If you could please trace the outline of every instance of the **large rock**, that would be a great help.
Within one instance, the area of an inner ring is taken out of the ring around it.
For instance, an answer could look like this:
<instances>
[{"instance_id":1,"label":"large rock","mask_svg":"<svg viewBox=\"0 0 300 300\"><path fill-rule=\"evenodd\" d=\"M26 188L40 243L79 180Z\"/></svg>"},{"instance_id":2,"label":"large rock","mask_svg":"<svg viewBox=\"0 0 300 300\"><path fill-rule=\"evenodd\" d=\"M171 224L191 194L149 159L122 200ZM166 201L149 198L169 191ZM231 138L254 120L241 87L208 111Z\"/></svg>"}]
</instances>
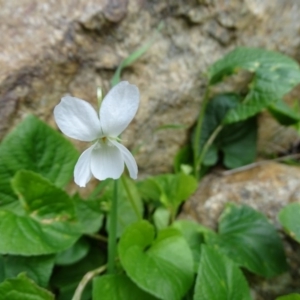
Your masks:
<instances>
[{"instance_id":1,"label":"large rock","mask_svg":"<svg viewBox=\"0 0 300 300\"><path fill-rule=\"evenodd\" d=\"M218 219L227 202L232 202L238 204L246 204L257 210L262 212L279 228L277 217L279 211L285 206L300 199L300 168L286 165L274 162L262 162L251 168L241 171L227 171L212 173L206 176L201 181L196 192L184 205L181 217L193 219L208 227L216 229Z\"/></svg>"},{"instance_id":2,"label":"large rock","mask_svg":"<svg viewBox=\"0 0 300 300\"><path fill-rule=\"evenodd\" d=\"M55 127L52 114L53 108L66 92L96 104L96 87L101 86L107 91L110 86L109 81L120 62L133 51L152 38L160 21L164 22L165 26L157 36L154 44L144 57L123 73L123 78L139 86L141 93L141 105L137 116L123 136L125 143L132 149L139 149L137 158L141 173L154 173L170 171L174 154L187 140L187 129L174 131L167 130L155 131L163 124L184 124L189 129L196 120L206 81L202 75L210 64L238 45L257 46L280 51L297 58L299 54L300 4L298 0L267 0L263 1L245 0L234 0L228 1L218 0L162 1L126 0L64 0L47 2L34 0L11 1L1 1L0 20L1 48L0 53L0 138L28 113L34 113ZM78 143L79 148L86 147Z\"/></svg>"}]
</instances>

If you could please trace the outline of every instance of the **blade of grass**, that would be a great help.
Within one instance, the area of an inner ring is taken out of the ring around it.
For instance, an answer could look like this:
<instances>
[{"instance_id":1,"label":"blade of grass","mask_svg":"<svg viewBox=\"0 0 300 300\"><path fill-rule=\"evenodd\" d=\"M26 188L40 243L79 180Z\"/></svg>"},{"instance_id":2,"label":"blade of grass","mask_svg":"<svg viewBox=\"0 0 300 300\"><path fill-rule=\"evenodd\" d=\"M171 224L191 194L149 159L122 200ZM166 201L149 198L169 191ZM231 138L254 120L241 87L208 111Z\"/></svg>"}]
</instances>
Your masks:
<instances>
[{"instance_id":1,"label":"blade of grass","mask_svg":"<svg viewBox=\"0 0 300 300\"><path fill-rule=\"evenodd\" d=\"M131 65L145 53L146 53L148 49L152 46L154 42L157 37L157 33L163 28L164 24L163 22L160 22L153 37L145 44L136 50L123 60L117 69L112 79L111 80L111 86L115 86L116 84L120 82L121 72L122 74L123 69Z\"/></svg>"}]
</instances>

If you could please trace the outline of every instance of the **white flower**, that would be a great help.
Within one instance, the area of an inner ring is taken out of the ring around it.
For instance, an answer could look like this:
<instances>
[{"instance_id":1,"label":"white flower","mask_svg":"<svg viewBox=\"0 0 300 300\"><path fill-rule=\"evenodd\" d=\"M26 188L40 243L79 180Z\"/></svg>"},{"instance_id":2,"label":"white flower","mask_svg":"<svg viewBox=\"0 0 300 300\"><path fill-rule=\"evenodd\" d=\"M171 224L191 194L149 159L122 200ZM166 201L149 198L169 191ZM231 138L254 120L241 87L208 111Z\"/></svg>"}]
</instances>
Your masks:
<instances>
[{"instance_id":1,"label":"white flower","mask_svg":"<svg viewBox=\"0 0 300 300\"><path fill-rule=\"evenodd\" d=\"M118 179L124 171L124 163L126 164L131 178L136 179L138 171L136 162L129 150L117 141L118 137L131 122L137 111L139 103L139 92L136 86L124 81L112 88L103 100L100 108L99 115L88 102L82 100L74 97L68 96L63 97L60 103L55 107L54 112L55 120L60 130L66 135L77 140L89 142L94 142L94 144L82 153L74 169L74 177L75 183L81 187L85 187L87 182L91 179L92 175L101 181L107 178Z\"/></svg>"}]
</instances>

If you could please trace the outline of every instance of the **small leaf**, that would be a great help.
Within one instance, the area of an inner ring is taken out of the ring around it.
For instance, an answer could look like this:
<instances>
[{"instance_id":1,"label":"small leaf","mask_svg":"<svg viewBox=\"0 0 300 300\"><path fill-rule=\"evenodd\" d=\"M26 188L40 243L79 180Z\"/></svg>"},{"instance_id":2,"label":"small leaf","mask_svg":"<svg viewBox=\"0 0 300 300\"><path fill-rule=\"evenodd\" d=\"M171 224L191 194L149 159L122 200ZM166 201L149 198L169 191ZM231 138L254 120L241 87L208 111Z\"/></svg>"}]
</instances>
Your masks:
<instances>
[{"instance_id":1,"label":"small leaf","mask_svg":"<svg viewBox=\"0 0 300 300\"><path fill-rule=\"evenodd\" d=\"M101 300L105 299L114 300L121 300L119 299L126 300L153 300L158 299L148 294L142 290L137 286L125 275L118 274L120 275L107 275L98 277L93 280L93 300Z\"/></svg>"},{"instance_id":2,"label":"small leaf","mask_svg":"<svg viewBox=\"0 0 300 300\"><path fill-rule=\"evenodd\" d=\"M250 291L246 280L237 265L224 255L209 246L202 245L201 250L201 256L195 288L194 300L251 300Z\"/></svg>"},{"instance_id":3,"label":"small leaf","mask_svg":"<svg viewBox=\"0 0 300 300\"><path fill-rule=\"evenodd\" d=\"M193 164L193 154L192 149L190 145L186 145L177 152L174 159L174 164L173 162L175 173L178 173L182 171L182 167L180 166L185 165L192 166Z\"/></svg>"},{"instance_id":4,"label":"small leaf","mask_svg":"<svg viewBox=\"0 0 300 300\"><path fill-rule=\"evenodd\" d=\"M52 255L34 256L30 257L18 256L13 256L9 255L3 257L5 279L15 277L21 273L25 272L27 276L36 282L39 286L46 287L48 286L48 282L50 278L54 264L54 256Z\"/></svg>"},{"instance_id":5,"label":"small leaf","mask_svg":"<svg viewBox=\"0 0 300 300\"><path fill-rule=\"evenodd\" d=\"M19 299L26 300L54 300L54 295L48 291L38 286L31 280L26 277L25 274L21 274L16 278L6 280L0 284L0 300L21 300Z\"/></svg>"},{"instance_id":6,"label":"small leaf","mask_svg":"<svg viewBox=\"0 0 300 300\"><path fill-rule=\"evenodd\" d=\"M158 207L155 211L153 215L153 220L156 227L159 230L166 228L167 228L170 222L170 216L171 218L170 211L163 207Z\"/></svg>"},{"instance_id":7,"label":"small leaf","mask_svg":"<svg viewBox=\"0 0 300 300\"><path fill-rule=\"evenodd\" d=\"M206 234L206 242L218 249L238 264L257 274L268 278L278 275L287 270L287 264L282 242L274 227L267 219L264 215L247 206L239 206L232 204L228 204L221 216L219 222L219 234Z\"/></svg>"},{"instance_id":8,"label":"small leaf","mask_svg":"<svg viewBox=\"0 0 300 300\"><path fill-rule=\"evenodd\" d=\"M279 213L278 218L279 216L279 220L283 227L286 232L294 239L300 243L300 221L299 223L300 217L300 204L298 203L293 203L286 205Z\"/></svg>"},{"instance_id":9,"label":"small leaf","mask_svg":"<svg viewBox=\"0 0 300 300\"><path fill-rule=\"evenodd\" d=\"M287 126L297 124L300 120L300 114L298 113L284 102L280 99L279 101L269 106L268 109L269 111L278 122L282 125Z\"/></svg>"},{"instance_id":10,"label":"small leaf","mask_svg":"<svg viewBox=\"0 0 300 300\"><path fill-rule=\"evenodd\" d=\"M196 190L197 186L197 181L193 176L182 173L177 174L170 174L160 175L153 177L148 178L140 184L140 189L142 189L142 195L150 197L151 200L157 201L159 200L166 208L170 207L175 211L183 201L187 200L190 195Z\"/></svg>"},{"instance_id":11,"label":"small leaf","mask_svg":"<svg viewBox=\"0 0 300 300\"><path fill-rule=\"evenodd\" d=\"M193 279L193 260L191 252L186 242L178 230L171 228L161 230L156 238L154 228L148 221L140 221L128 227L121 237L118 250L119 252L121 263L130 279L138 285L142 289L160 299L169 300L178 300L182 298L192 285Z\"/></svg>"},{"instance_id":12,"label":"small leaf","mask_svg":"<svg viewBox=\"0 0 300 300\"><path fill-rule=\"evenodd\" d=\"M57 132L33 116L28 116L25 120L18 125L13 131L4 138L0 146L0 205L7 204L15 201L16 197L11 188L10 181L17 171L24 169L33 171L47 178L58 187L63 187L71 179L75 163L78 157L78 153L74 146Z\"/></svg>"}]
</instances>

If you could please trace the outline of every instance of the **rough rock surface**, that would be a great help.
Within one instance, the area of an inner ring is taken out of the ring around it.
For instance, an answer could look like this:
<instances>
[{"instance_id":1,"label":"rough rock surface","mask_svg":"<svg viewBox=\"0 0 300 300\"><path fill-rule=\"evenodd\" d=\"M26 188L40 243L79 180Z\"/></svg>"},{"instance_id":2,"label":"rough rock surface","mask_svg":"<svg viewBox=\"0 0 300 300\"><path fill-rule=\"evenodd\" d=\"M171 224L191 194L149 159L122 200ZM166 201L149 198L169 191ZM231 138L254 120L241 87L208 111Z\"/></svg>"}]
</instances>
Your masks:
<instances>
[{"instance_id":1,"label":"rough rock surface","mask_svg":"<svg viewBox=\"0 0 300 300\"><path fill-rule=\"evenodd\" d=\"M273 162L264 162L248 170L230 173L227 171L218 173L212 173L206 176L202 179L196 192L184 205L182 214L196 220L206 226L213 228L217 228L217 221L227 202L233 202L239 204L246 204L262 212L279 227L277 220L277 215L280 209L291 202L299 201L300 197L300 168Z\"/></svg>"},{"instance_id":2,"label":"rough rock surface","mask_svg":"<svg viewBox=\"0 0 300 300\"><path fill-rule=\"evenodd\" d=\"M202 180L195 194L185 203L180 218L193 219L210 228L216 229L218 219L226 203L230 201L239 204L246 204L263 213L280 229L277 217L279 210L291 202L299 201L300 197L300 168L272 162L266 162L247 170L226 175L226 172L219 172L210 174ZM285 243L285 250L290 267L290 271L271 280L265 280L254 276L250 277L251 286L254 300L274 300L278 295L286 294L293 291L299 287L299 265L300 267L299 245L295 242L283 235Z\"/></svg>"},{"instance_id":3,"label":"rough rock surface","mask_svg":"<svg viewBox=\"0 0 300 300\"><path fill-rule=\"evenodd\" d=\"M160 21L164 21L165 26L157 35L154 45L141 59L123 73L123 78L139 86L141 93L141 104L137 117L123 136L125 143L132 149L139 149L137 158L141 173L152 173L165 172L171 169L173 156L181 145L185 143L187 136L187 130L155 130L160 126L166 124L184 124L189 129L194 123L198 113L205 84L205 80L202 75L210 64L237 45L257 46L280 51L299 59L300 4L298 0L267 0L263 1L251 0L192 0L156 1L134 0L51 0L46 2L34 0L10 1L0 0L0 30L1 38L0 61L0 138L28 113L33 113L55 126L52 115L53 108L66 92L96 104L96 87L101 86L107 91L109 87L109 81L120 61L152 37Z\"/></svg>"}]
</instances>

